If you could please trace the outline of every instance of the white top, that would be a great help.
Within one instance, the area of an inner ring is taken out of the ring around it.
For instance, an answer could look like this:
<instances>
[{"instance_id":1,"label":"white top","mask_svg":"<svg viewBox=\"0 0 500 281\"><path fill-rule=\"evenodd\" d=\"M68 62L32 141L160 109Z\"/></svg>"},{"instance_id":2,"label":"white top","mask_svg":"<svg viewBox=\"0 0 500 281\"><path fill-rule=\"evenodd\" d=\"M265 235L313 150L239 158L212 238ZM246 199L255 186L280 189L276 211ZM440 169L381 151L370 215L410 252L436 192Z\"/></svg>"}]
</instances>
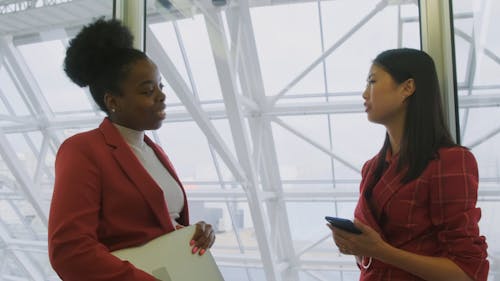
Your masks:
<instances>
[{"instance_id":1,"label":"white top","mask_svg":"<svg viewBox=\"0 0 500 281\"><path fill-rule=\"evenodd\" d=\"M168 207L169 215L172 221L174 228L177 224L176 219L180 217L180 213L184 206L184 195L178 183L160 161L152 148L145 143L144 138L144 131L138 131L118 125L113 123L125 140L129 145L137 158L149 174L161 188L164 194Z\"/></svg>"}]
</instances>

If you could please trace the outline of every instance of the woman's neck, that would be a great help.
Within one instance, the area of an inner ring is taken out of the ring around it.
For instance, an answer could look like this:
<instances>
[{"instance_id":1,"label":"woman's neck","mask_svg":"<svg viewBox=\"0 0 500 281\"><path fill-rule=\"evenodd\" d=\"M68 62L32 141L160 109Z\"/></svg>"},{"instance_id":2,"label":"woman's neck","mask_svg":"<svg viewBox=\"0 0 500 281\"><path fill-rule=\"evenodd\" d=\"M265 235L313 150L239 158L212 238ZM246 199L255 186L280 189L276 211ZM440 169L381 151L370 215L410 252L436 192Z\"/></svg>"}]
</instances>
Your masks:
<instances>
[{"instance_id":1,"label":"woman's neck","mask_svg":"<svg viewBox=\"0 0 500 281\"><path fill-rule=\"evenodd\" d=\"M389 132L390 147L392 154L393 155L398 154L400 149L400 139L396 138L395 138Z\"/></svg>"},{"instance_id":2,"label":"woman's neck","mask_svg":"<svg viewBox=\"0 0 500 281\"><path fill-rule=\"evenodd\" d=\"M144 131L137 131L124 126L113 123L120 133L124 138L128 144L135 147L140 149L144 148L145 144L144 139L144 135L145 135Z\"/></svg>"},{"instance_id":3,"label":"woman's neck","mask_svg":"<svg viewBox=\"0 0 500 281\"><path fill-rule=\"evenodd\" d=\"M394 155L400 152L401 144L403 136L404 130L404 119L400 119L387 126L386 124L386 129L389 136L389 139L391 147L392 155Z\"/></svg>"}]
</instances>

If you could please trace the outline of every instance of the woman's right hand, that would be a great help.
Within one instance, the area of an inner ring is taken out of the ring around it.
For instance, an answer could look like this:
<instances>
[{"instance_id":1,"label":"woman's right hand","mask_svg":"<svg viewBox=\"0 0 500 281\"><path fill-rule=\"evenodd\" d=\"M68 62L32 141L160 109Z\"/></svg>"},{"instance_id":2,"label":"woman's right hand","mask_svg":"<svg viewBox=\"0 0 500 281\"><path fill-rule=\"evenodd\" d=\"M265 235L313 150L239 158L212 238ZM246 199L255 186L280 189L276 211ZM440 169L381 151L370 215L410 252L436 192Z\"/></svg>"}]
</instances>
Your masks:
<instances>
[{"instance_id":1,"label":"woman's right hand","mask_svg":"<svg viewBox=\"0 0 500 281\"><path fill-rule=\"evenodd\" d=\"M383 249L388 246L388 245L375 230L355 219L354 222L355 226L361 230L363 234L354 234L332 226L330 223L326 225L331 229L334 242L338 247L340 252L347 255L374 257Z\"/></svg>"},{"instance_id":2,"label":"woman's right hand","mask_svg":"<svg viewBox=\"0 0 500 281\"><path fill-rule=\"evenodd\" d=\"M196 229L191 241L190 242L190 246L192 246L192 253L194 254L198 252L199 255L203 255L209 247L210 248L214 243L215 241L215 235L211 224L208 224L203 221L199 221L201 222L196 223Z\"/></svg>"}]
</instances>

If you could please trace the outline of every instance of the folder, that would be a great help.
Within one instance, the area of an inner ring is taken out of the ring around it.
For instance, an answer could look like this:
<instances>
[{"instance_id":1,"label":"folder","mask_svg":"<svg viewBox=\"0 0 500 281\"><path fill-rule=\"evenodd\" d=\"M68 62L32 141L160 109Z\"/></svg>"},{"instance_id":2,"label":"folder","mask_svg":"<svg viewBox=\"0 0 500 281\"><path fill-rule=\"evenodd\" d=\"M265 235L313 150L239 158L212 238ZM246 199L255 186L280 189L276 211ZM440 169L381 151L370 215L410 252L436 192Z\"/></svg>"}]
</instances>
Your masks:
<instances>
[{"instance_id":1,"label":"folder","mask_svg":"<svg viewBox=\"0 0 500 281\"><path fill-rule=\"evenodd\" d=\"M138 268L152 275L162 281L200 281L204 280L213 281L224 281L223 277L211 253L208 249L204 255L192 254L189 243L197 227L193 225L169 233L154 239L141 246L122 249L111 253L120 259L128 261Z\"/></svg>"}]
</instances>

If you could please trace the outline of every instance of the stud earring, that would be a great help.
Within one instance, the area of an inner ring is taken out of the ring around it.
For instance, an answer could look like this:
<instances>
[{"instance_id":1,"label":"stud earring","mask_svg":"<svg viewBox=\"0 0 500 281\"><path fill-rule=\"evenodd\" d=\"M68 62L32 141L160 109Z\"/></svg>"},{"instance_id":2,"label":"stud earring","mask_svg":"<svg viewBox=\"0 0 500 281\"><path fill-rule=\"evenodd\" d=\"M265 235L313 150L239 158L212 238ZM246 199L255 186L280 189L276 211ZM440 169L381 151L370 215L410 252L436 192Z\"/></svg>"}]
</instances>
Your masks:
<instances>
[{"instance_id":1,"label":"stud earring","mask_svg":"<svg viewBox=\"0 0 500 281\"><path fill-rule=\"evenodd\" d=\"M113 112L117 111L113 108L111 110L111 112L115 113Z\"/></svg>"}]
</instances>

